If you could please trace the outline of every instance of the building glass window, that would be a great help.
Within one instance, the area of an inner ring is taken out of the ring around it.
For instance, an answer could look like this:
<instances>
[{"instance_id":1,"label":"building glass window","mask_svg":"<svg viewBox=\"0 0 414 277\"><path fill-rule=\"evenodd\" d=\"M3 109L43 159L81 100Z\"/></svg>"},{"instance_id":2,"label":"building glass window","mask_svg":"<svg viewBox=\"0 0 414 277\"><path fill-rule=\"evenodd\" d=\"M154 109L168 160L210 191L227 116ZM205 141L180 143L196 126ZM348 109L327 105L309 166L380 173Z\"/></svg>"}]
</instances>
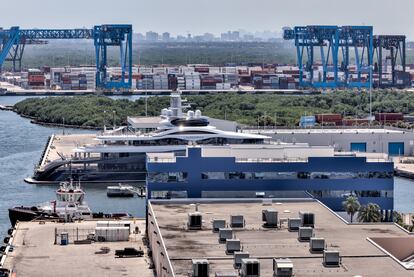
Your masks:
<instances>
[{"instance_id":1,"label":"building glass window","mask_svg":"<svg viewBox=\"0 0 414 277\"><path fill-rule=\"evenodd\" d=\"M153 173L148 173L148 180L149 182L158 183L166 183L173 182L171 183L180 182L187 182L187 176L188 176L187 172L151 172Z\"/></svg>"},{"instance_id":2,"label":"building glass window","mask_svg":"<svg viewBox=\"0 0 414 277\"><path fill-rule=\"evenodd\" d=\"M323 197L332 198L341 198L341 197L345 198L352 195L360 198L367 197L393 198L393 191L391 190L313 190L308 192L315 197L320 198L325 198Z\"/></svg>"},{"instance_id":3,"label":"building glass window","mask_svg":"<svg viewBox=\"0 0 414 277\"><path fill-rule=\"evenodd\" d=\"M380 179L389 178L393 178L394 174L393 172L201 172L201 179L221 180L234 179L257 180L272 180L295 179L350 179L373 178L382 178Z\"/></svg>"}]
</instances>

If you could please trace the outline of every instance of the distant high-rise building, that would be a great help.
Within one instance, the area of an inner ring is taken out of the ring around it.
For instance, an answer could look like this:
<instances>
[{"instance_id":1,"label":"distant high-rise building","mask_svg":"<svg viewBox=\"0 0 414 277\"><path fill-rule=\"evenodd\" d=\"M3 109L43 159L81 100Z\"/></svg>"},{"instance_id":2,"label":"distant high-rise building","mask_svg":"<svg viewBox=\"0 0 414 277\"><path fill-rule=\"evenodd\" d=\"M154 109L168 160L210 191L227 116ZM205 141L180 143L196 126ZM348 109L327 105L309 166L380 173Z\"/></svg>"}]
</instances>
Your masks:
<instances>
[{"instance_id":1,"label":"distant high-rise building","mask_svg":"<svg viewBox=\"0 0 414 277\"><path fill-rule=\"evenodd\" d=\"M215 40L215 38L214 34L208 33L204 33L203 38L204 41L211 41Z\"/></svg>"},{"instance_id":2,"label":"distant high-rise building","mask_svg":"<svg viewBox=\"0 0 414 277\"><path fill-rule=\"evenodd\" d=\"M145 36L141 33L138 33L133 36L135 36L134 39L136 41L141 41L145 40Z\"/></svg>"},{"instance_id":3,"label":"distant high-rise building","mask_svg":"<svg viewBox=\"0 0 414 277\"><path fill-rule=\"evenodd\" d=\"M182 41L180 42L185 41L186 38L184 36L180 35L177 36L177 41Z\"/></svg>"},{"instance_id":4,"label":"distant high-rise building","mask_svg":"<svg viewBox=\"0 0 414 277\"><path fill-rule=\"evenodd\" d=\"M230 40L235 41L241 40L240 39L240 32L238 31L233 31L232 33L231 31Z\"/></svg>"},{"instance_id":5,"label":"distant high-rise building","mask_svg":"<svg viewBox=\"0 0 414 277\"><path fill-rule=\"evenodd\" d=\"M226 33L222 33L221 36L221 40L226 41L239 41L240 39L240 32L238 31L229 31Z\"/></svg>"},{"instance_id":6,"label":"distant high-rise building","mask_svg":"<svg viewBox=\"0 0 414 277\"><path fill-rule=\"evenodd\" d=\"M222 41L226 41L230 40L229 33L229 32L225 33L221 33L221 36L220 37Z\"/></svg>"},{"instance_id":7,"label":"distant high-rise building","mask_svg":"<svg viewBox=\"0 0 414 277\"><path fill-rule=\"evenodd\" d=\"M243 40L248 41L254 41L255 39L255 37L251 34L246 34L243 36Z\"/></svg>"},{"instance_id":8,"label":"distant high-rise building","mask_svg":"<svg viewBox=\"0 0 414 277\"><path fill-rule=\"evenodd\" d=\"M150 32L146 32L146 40L149 41L158 41L159 36L157 32L149 31Z\"/></svg>"},{"instance_id":9,"label":"distant high-rise building","mask_svg":"<svg viewBox=\"0 0 414 277\"><path fill-rule=\"evenodd\" d=\"M165 41L169 41L170 39L170 33L168 32L164 32L162 35L162 40Z\"/></svg>"}]
</instances>

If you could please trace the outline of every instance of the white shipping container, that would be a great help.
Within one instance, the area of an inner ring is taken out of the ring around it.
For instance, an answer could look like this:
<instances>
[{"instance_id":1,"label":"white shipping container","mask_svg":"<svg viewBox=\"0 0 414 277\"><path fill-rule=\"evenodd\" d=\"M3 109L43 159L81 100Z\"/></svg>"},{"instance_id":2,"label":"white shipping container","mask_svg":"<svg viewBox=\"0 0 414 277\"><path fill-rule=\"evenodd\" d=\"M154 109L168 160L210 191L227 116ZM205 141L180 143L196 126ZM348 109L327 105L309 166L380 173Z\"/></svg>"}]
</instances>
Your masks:
<instances>
[{"instance_id":1,"label":"white shipping container","mask_svg":"<svg viewBox=\"0 0 414 277\"><path fill-rule=\"evenodd\" d=\"M222 73L230 73L235 74L237 71L236 67L222 67Z\"/></svg>"},{"instance_id":2,"label":"white shipping container","mask_svg":"<svg viewBox=\"0 0 414 277\"><path fill-rule=\"evenodd\" d=\"M99 242L99 238L103 238L106 241L129 241L130 229L131 228L127 227L115 226L117 227L96 227L95 232L95 236Z\"/></svg>"},{"instance_id":3,"label":"white shipping container","mask_svg":"<svg viewBox=\"0 0 414 277\"><path fill-rule=\"evenodd\" d=\"M164 67L154 67L153 69L153 73L155 74L159 74L164 73L164 75L167 71L168 70Z\"/></svg>"}]
</instances>

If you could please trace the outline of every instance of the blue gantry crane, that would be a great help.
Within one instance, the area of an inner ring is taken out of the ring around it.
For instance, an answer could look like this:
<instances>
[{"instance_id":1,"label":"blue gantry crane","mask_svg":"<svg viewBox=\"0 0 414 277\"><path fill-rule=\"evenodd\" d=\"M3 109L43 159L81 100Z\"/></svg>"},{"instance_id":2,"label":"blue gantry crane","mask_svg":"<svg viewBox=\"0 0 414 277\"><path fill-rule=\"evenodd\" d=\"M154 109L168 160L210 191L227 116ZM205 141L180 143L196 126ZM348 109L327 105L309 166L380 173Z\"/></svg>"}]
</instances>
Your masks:
<instances>
[{"instance_id":1,"label":"blue gantry crane","mask_svg":"<svg viewBox=\"0 0 414 277\"><path fill-rule=\"evenodd\" d=\"M42 43L42 40L61 39L93 39L95 48L96 58L96 87L102 89L130 89L132 84L132 25L126 24L107 24L95 26L91 29L21 29L18 27L12 27L9 29L0 29L0 69L5 62L10 60L13 64L13 70L17 71L21 71L21 62L24 51L25 45ZM120 53L121 78L117 80L108 80L107 71L107 47L119 47Z\"/></svg>"},{"instance_id":2,"label":"blue gantry crane","mask_svg":"<svg viewBox=\"0 0 414 277\"><path fill-rule=\"evenodd\" d=\"M378 73L378 81L375 85L382 88L389 87L405 87L410 86L410 74L406 70L406 36L402 35L378 35L374 37L374 73ZM388 70L388 66L391 66L391 71Z\"/></svg>"},{"instance_id":3,"label":"blue gantry crane","mask_svg":"<svg viewBox=\"0 0 414 277\"><path fill-rule=\"evenodd\" d=\"M297 26L293 28L284 28L284 40L294 40L296 48L299 71L299 85L302 87L325 88L352 87L350 88L367 88L371 86L372 80L373 40L373 26L334 26L312 25L310 26ZM320 76L314 76L314 70L317 65L315 61L315 56L318 49L322 68ZM351 77L350 72L351 61L350 56L350 51L354 51L354 76ZM362 78L363 73L367 74L369 81L363 83Z\"/></svg>"}]
</instances>

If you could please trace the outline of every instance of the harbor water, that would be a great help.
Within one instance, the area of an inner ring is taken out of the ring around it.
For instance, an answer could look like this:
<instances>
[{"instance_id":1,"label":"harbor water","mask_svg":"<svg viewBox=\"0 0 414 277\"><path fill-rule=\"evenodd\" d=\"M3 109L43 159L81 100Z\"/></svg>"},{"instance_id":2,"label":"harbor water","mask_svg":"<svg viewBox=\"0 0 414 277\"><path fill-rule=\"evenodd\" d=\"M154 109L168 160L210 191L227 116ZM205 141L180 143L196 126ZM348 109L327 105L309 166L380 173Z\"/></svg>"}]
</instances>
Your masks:
<instances>
[{"instance_id":1,"label":"harbor water","mask_svg":"<svg viewBox=\"0 0 414 277\"><path fill-rule=\"evenodd\" d=\"M62 129L42 126L30 123L28 119L23 118L12 112L8 111L0 111L0 237L3 237L10 226L8 215L8 208L19 205L23 205L28 206L50 201L55 199L55 194L56 186L38 186L24 183L23 179L33 174L34 166L38 163L41 154L44 148L48 137L54 133L62 133ZM84 189L86 193L86 200L93 211L109 213L114 212L128 212L137 217L144 217L145 213L145 200L137 197L131 198L107 198L106 193L106 185L93 184L84 184ZM394 204L397 211L406 212L414 212L414 181L400 178L395 178ZM27 97L7 96L5 97L0 97L0 104L5 105L12 105L22 100ZM65 133L79 133L92 132L83 130L69 129L65 129ZM134 100L138 97L121 97Z\"/></svg>"}]
</instances>

